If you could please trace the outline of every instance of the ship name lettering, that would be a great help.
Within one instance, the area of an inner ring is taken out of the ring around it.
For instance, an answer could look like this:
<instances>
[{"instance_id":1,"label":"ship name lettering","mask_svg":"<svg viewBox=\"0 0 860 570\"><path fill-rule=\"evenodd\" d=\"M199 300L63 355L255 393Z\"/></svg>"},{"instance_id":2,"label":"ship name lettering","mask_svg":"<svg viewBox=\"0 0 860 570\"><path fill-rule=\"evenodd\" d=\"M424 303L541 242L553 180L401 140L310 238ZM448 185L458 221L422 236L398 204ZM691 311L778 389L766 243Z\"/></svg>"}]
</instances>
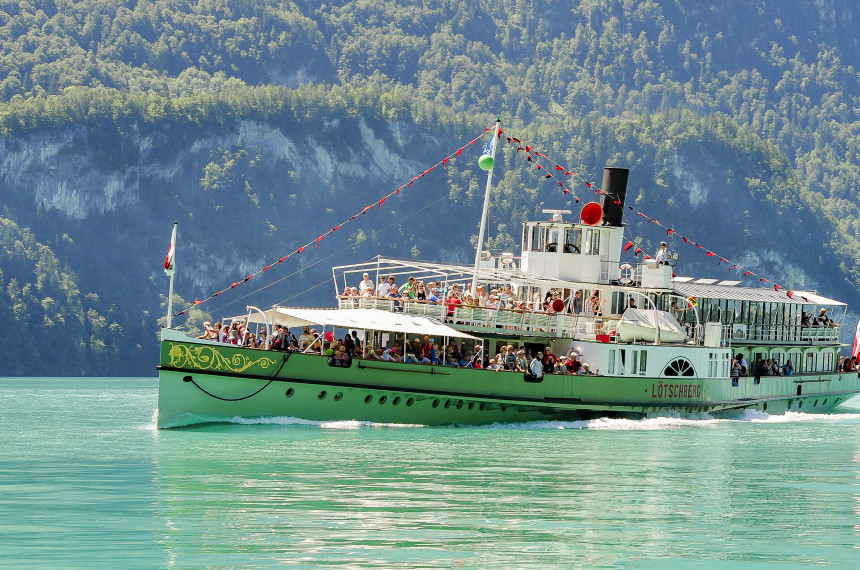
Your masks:
<instances>
[{"instance_id":1,"label":"ship name lettering","mask_svg":"<svg viewBox=\"0 0 860 570\"><path fill-rule=\"evenodd\" d=\"M666 383L660 381L656 384L652 384L651 395L652 399L659 398L677 398L682 399L701 398L701 386L694 384L676 384Z\"/></svg>"}]
</instances>

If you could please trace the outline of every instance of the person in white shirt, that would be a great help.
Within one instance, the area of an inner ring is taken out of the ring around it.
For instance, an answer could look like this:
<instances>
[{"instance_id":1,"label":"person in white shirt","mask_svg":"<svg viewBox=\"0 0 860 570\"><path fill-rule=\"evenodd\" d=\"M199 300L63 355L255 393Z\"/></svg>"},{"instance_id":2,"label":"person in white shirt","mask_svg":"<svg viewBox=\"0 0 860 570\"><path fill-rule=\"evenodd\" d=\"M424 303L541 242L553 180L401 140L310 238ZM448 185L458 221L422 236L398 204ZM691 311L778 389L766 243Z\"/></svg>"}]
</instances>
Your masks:
<instances>
[{"instance_id":1,"label":"person in white shirt","mask_svg":"<svg viewBox=\"0 0 860 570\"><path fill-rule=\"evenodd\" d=\"M486 307L490 296L486 292L485 285L477 285L477 294L476 299L478 306L482 307Z\"/></svg>"},{"instance_id":2,"label":"person in white shirt","mask_svg":"<svg viewBox=\"0 0 860 570\"><path fill-rule=\"evenodd\" d=\"M670 258L670 253L667 248L667 245L665 241L662 241L660 247L655 256L657 263L666 265L669 264Z\"/></svg>"},{"instance_id":3,"label":"person in white shirt","mask_svg":"<svg viewBox=\"0 0 860 570\"><path fill-rule=\"evenodd\" d=\"M374 287L373 281L369 277L369 273L364 273L363 278L358 288L361 295L364 296L368 296L367 291L373 291Z\"/></svg>"},{"instance_id":4,"label":"person in white shirt","mask_svg":"<svg viewBox=\"0 0 860 570\"><path fill-rule=\"evenodd\" d=\"M378 288L376 292L377 297L383 298L388 296L390 292L390 285L388 280L382 279ZM395 279L391 276L390 280L392 281Z\"/></svg>"}]
</instances>

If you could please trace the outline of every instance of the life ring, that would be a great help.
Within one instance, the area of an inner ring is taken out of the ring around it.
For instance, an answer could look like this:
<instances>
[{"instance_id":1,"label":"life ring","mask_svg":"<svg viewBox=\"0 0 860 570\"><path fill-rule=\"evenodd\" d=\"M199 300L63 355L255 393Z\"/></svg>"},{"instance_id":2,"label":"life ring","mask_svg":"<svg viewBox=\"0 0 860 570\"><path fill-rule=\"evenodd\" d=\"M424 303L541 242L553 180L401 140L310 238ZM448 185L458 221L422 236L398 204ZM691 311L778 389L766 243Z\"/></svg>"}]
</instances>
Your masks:
<instances>
[{"instance_id":1,"label":"life ring","mask_svg":"<svg viewBox=\"0 0 860 570\"><path fill-rule=\"evenodd\" d=\"M633 281L633 275L634 269L632 265L626 263L619 266L619 273L618 280L620 284L625 285L630 285Z\"/></svg>"}]
</instances>

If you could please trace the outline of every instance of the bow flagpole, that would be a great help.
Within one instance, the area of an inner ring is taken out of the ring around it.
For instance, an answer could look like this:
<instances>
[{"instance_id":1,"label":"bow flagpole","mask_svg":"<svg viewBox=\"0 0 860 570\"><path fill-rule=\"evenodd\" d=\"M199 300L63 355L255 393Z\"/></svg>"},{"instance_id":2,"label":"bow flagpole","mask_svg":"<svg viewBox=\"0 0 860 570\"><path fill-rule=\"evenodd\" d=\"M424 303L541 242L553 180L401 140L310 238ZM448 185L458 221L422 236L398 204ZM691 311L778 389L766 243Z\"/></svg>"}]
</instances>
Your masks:
<instances>
[{"instance_id":1,"label":"bow flagpole","mask_svg":"<svg viewBox=\"0 0 860 570\"><path fill-rule=\"evenodd\" d=\"M174 224L169 249L164 264L165 273L170 277L168 301L167 313L166 328L171 328L172 318L172 300L174 284L175 264L176 241L178 221L175 221Z\"/></svg>"},{"instance_id":2,"label":"bow flagpole","mask_svg":"<svg viewBox=\"0 0 860 570\"><path fill-rule=\"evenodd\" d=\"M479 270L481 259L481 253L483 248L484 236L486 229L492 179L495 150L496 150L496 142L499 137L500 125L500 117L497 117L495 128L489 141L488 141L478 162L480 168L488 172L481 220L479 232L477 239L474 271L472 279L471 290L473 296L477 294L476 288L477 284L477 275Z\"/></svg>"}]
</instances>

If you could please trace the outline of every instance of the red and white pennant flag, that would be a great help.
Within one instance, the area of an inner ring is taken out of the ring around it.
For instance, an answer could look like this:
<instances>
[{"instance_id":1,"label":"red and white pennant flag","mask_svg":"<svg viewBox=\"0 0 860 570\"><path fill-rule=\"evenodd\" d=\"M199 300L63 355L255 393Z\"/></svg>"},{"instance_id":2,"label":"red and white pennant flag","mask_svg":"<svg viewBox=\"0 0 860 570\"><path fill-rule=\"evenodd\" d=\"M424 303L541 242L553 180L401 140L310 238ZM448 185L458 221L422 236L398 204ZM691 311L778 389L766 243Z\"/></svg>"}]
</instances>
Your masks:
<instances>
[{"instance_id":1,"label":"red and white pennant flag","mask_svg":"<svg viewBox=\"0 0 860 570\"><path fill-rule=\"evenodd\" d=\"M168 252L164 262L164 268L166 272L174 270L175 256L176 239L177 227L178 224L175 222L173 227L171 239Z\"/></svg>"}]
</instances>

